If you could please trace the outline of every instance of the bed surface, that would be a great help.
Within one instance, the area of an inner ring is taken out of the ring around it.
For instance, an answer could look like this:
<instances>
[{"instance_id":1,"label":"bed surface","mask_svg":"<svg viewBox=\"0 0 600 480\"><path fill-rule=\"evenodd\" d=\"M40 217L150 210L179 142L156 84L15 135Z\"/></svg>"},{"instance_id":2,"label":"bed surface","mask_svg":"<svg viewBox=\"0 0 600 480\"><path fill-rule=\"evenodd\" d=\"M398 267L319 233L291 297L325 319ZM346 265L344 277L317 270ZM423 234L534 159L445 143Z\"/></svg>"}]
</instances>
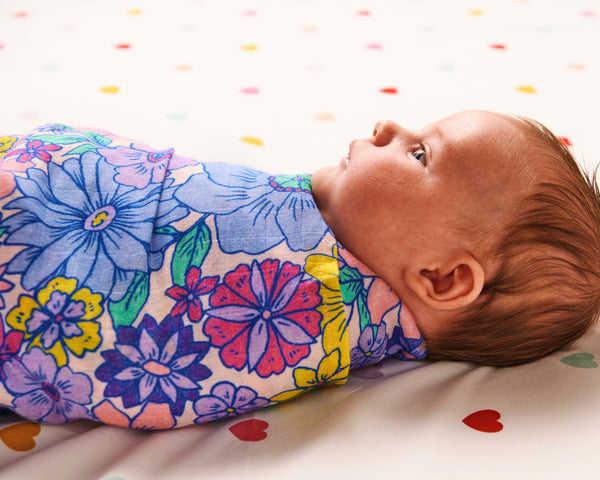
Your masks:
<instances>
[{"instance_id":1,"label":"bed surface","mask_svg":"<svg viewBox=\"0 0 600 480\"><path fill-rule=\"evenodd\" d=\"M599 161L600 7L596 1L487 0L367 0L228 0L119 1L115 0L3 0L0 4L0 136L23 132L47 122L103 128L160 148L175 147L179 154L206 160L234 162L278 173L308 172L340 161L353 138L369 136L376 121L388 117L411 129L460 110L485 109L531 116L547 125L568 144L584 166L591 168ZM347 385L320 389L292 402L241 417L167 432L132 431L83 421L57 426L32 424L12 415L0 415L0 479L47 478L121 480L213 478L466 478L471 479L597 478L597 436L600 428L600 331L596 329L575 345L532 364L503 369L448 362L402 362L394 359L352 373Z\"/></svg>"}]
</instances>

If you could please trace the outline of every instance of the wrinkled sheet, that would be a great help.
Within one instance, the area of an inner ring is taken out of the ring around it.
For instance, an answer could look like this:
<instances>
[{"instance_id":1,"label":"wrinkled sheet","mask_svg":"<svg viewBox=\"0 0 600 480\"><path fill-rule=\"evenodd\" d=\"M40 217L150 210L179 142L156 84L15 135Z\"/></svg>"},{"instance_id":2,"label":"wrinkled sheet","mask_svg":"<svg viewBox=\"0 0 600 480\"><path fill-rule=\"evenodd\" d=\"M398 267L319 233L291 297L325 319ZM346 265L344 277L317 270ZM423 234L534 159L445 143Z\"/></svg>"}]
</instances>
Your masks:
<instances>
[{"instance_id":1,"label":"wrinkled sheet","mask_svg":"<svg viewBox=\"0 0 600 480\"><path fill-rule=\"evenodd\" d=\"M202 160L233 162L268 171L297 173L340 161L353 138L369 135L377 119L389 118L412 128L456 111L477 108L529 115L543 122L570 144L583 165L594 166L600 157L597 144L600 10L595 2L579 0L568 2L461 0L454 2L406 0L335 1L331 0L244 1L190 0L130 2L91 0L48 2L41 0L4 0L0 5L0 132L19 133L48 122L103 128L163 148L175 146L180 154ZM142 432L78 421L58 426L38 425L9 414L0 417L0 478L122 479L249 478L360 478L390 475L409 478L569 478L593 476L597 469L595 441L600 420L596 401L600 398L600 333L596 330L575 345L530 365L501 369L448 362L404 362L393 359L352 373L346 386L319 389L293 401L244 416L167 432Z\"/></svg>"}]
</instances>

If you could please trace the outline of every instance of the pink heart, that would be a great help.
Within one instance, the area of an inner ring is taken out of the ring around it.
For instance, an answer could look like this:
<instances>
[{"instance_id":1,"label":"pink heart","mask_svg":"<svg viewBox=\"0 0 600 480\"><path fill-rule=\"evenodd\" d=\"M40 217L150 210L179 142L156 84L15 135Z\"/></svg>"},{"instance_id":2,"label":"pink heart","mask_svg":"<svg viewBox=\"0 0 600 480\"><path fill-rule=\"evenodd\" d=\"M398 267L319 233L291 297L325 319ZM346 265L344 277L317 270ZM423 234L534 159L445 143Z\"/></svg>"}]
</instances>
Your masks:
<instances>
[{"instance_id":1,"label":"pink heart","mask_svg":"<svg viewBox=\"0 0 600 480\"><path fill-rule=\"evenodd\" d=\"M229 428L230 432L239 440L251 442L264 440L267 436L266 429L270 426L266 421L255 419L242 421L233 425Z\"/></svg>"},{"instance_id":2,"label":"pink heart","mask_svg":"<svg viewBox=\"0 0 600 480\"><path fill-rule=\"evenodd\" d=\"M248 87L240 90L242 93L249 94L257 94L259 93L259 89L255 87Z\"/></svg>"},{"instance_id":3,"label":"pink heart","mask_svg":"<svg viewBox=\"0 0 600 480\"><path fill-rule=\"evenodd\" d=\"M383 45L375 43L373 44L368 44L367 47L368 49L377 50L381 50Z\"/></svg>"}]
</instances>

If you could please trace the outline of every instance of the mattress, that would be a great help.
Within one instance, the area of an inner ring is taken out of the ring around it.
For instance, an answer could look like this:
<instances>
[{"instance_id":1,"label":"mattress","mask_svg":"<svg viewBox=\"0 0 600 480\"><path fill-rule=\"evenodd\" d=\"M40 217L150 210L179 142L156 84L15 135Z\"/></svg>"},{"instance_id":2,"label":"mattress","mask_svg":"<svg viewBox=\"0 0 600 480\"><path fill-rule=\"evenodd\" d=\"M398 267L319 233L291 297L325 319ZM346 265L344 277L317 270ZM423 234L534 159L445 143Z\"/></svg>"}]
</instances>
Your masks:
<instances>
[{"instance_id":1,"label":"mattress","mask_svg":"<svg viewBox=\"0 0 600 480\"><path fill-rule=\"evenodd\" d=\"M388 118L412 129L460 110L484 109L530 116L549 126L570 147L585 169L593 169L599 160L600 6L592 0L553 2L538 0L397 0L228 0L119 1L115 0L2 0L0 12L0 136L27 132L37 125L53 122L106 129L160 148L174 147L178 154L203 160L232 162L279 173L307 173L342 159L352 138L369 136L378 119ZM166 479L424 478L499 479L596 478L600 387L600 331L596 328L573 346L530 364L507 368L482 367L470 363L390 360L352 372L346 385L315 390L287 403L241 416L175 430L154 432L118 428L81 420L62 425L41 425L10 414L0 415L0 479L52 478L117 480ZM0 292L11 287L0 277Z\"/></svg>"}]
</instances>

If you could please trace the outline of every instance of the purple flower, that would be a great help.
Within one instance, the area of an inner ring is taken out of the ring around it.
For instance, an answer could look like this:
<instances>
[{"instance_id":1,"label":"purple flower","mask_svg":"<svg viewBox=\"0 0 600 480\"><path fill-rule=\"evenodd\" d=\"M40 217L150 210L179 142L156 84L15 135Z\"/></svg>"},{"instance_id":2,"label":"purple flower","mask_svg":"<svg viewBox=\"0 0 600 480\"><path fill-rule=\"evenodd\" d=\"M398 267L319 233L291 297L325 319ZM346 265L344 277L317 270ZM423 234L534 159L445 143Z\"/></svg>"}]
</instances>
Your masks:
<instances>
[{"instance_id":1,"label":"purple flower","mask_svg":"<svg viewBox=\"0 0 600 480\"><path fill-rule=\"evenodd\" d=\"M34 348L28 353L24 354L20 361L14 358L4 363L4 371L6 378L4 385L9 392L14 395L13 406L15 412L27 419L49 423L64 423L70 420L85 418L91 418L85 405L91 403L92 383L87 375L80 373L75 373L67 366L58 369L54 357L46 354L38 348Z\"/></svg>"},{"instance_id":2,"label":"purple flower","mask_svg":"<svg viewBox=\"0 0 600 480\"><path fill-rule=\"evenodd\" d=\"M175 169L194 164L197 162L191 159L174 155L174 149L169 149L161 151L157 151L144 145L139 145L133 144L129 147L119 146L115 148L107 148L99 149L98 153L104 156L109 163L117 167L116 170L115 181L123 185L129 185L139 189L145 188L151 183L162 183L166 172Z\"/></svg>"},{"instance_id":3,"label":"purple flower","mask_svg":"<svg viewBox=\"0 0 600 480\"><path fill-rule=\"evenodd\" d=\"M421 360L427 357L427 350L422 335L418 338L412 338L406 337L400 323L394 329L387 348L387 356L392 355L402 360L413 359Z\"/></svg>"},{"instance_id":4,"label":"purple flower","mask_svg":"<svg viewBox=\"0 0 600 480\"><path fill-rule=\"evenodd\" d=\"M195 419L195 423L203 423L221 418L234 416L243 414L256 409L263 407L269 403L267 399L262 397L258 397L257 392L250 388L245 386L237 388L230 382L220 382L213 386L210 395L201 396L194 405L194 410L199 416Z\"/></svg>"},{"instance_id":5,"label":"purple flower","mask_svg":"<svg viewBox=\"0 0 600 480\"><path fill-rule=\"evenodd\" d=\"M209 377L212 373L207 367L199 363L207 353L209 346L208 342L193 342L192 326L184 326L180 317L166 317L159 326L153 317L146 315L137 328L129 327L121 327L117 329L116 349L102 352L105 362L94 372L98 379L108 383L104 393L104 397L122 397L125 408L148 403L169 404L173 415L182 415L186 400L196 401L201 387L196 383Z\"/></svg>"},{"instance_id":6,"label":"purple flower","mask_svg":"<svg viewBox=\"0 0 600 480\"><path fill-rule=\"evenodd\" d=\"M385 322L382 322L378 325L370 324L362 331L358 341L358 346L352 349L350 353L351 359L351 368L357 368L375 364L381 360L385 353L388 341Z\"/></svg>"}]
</instances>

